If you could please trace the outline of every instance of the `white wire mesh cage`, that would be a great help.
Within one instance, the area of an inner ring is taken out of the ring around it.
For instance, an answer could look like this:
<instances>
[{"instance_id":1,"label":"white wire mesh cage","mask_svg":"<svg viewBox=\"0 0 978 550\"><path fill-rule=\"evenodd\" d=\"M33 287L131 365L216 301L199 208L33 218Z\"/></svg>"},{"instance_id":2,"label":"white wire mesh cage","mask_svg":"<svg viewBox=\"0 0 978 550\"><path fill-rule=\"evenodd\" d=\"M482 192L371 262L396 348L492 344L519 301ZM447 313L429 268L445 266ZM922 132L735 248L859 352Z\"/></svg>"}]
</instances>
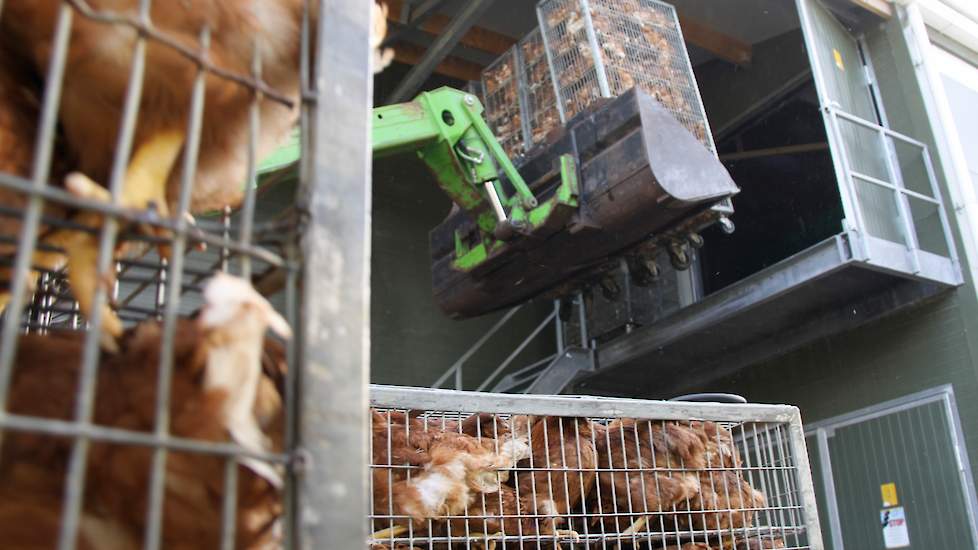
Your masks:
<instances>
[{"instance_id":1,"label":"white wire mesh cage","mask_svg":"<svg viewBox=\"0 0 978 550\"><path fill-rule=\"evenodd\" d=\"M229 25L216 25L246 4L204 2L175 6L163 0L0 1L0 332L0 545L10 548L292 548L302 526L293 513L304 490L291 467L298 423L297 364L300 296L317 282L299 282L311 262L302 251L326 222L308 206L327 193L325 178L334 186L355 179L356 169L311 171L306 160L334 156L337 142L319 127L326 120L336 134L366 133L370 98L348 90L370 88L369 3L335 0L327 3L333 17L320 19L318 0L262 3L276 14L275 27L249 13ZM303 160L262 173L262 162L299 127L302 138L293 144ZM343 161L369 156L366 137L359 148L342 146ZM329 93L334 88L363 103L354 106ZM345 71L330 71L331 63L346 63ZM365 177L347 188L363 188ZM270 326L282 339L265 334Z\"/></svg>"},{"instance_id":2,"label":"white wire mesh cage","mask_svg":"<svg viewBox=\"0 0 978 550\"><path fill-rule=\"evenodd\" d=\"M565 121L588 108L599 98L615 97L636 86L650 93L711 151L715 149L705 112L695 80L675 8L668 4L654 0L543 0L538 5L538 16L557 81L556 87L561 110Z\"/></svg>"},{"instance_id":3,"label":"white wire mesh cage","mask_svg":"<svg viewBox=\"0 0 978 550\"><path fill-rule=\"evenodd\" d=\"M788 406L699 404L578 397L519 396L383 387L372 387L371 548L615 548L620 547L696 549L821 549L821 539L803 433L797 409Z\"/></svg>"},{"instance_id":4,"label":"white wire mesh cage","mask_svg":"<svg viewBox=\"0 0 978 550\"><path fill-rule=\"evenodd\" d=\"M562 126L557 105L552 76L540 29L536 28L519 42L518 48L521 56L522 73L521 78L521 87L525 95L523 118L526 122L524 139L529 144L527 149L544 142L549 133Z\"/></svg>"},{"instance_id":5,"label":"white wire mesh cage","mask_svg":"<svg viewBox=\"0 0 978 550\"><path fill-rule=\"evenodd\" d=\"M482 83L486 120L503 149L510 158L515 158L524 151L523 119L524 113L521 98L518 46L514 46L485 69L482 75Z\"/></svg>"},{"instance_id":6,"label":"white wire mesh cage","mask_svg":"<svg viewBox=\"0 0 978 550\"><path fill-rule=\"evenodd\" d=\"M487 122L510 157L517 160L534 146L543 142L549 133L562 125L556 103L556 98L550 69L540 30L536 28L516 45L495 61L483 73L482 88L486 91L484 105Z\"/></svg>"}]
</instances>

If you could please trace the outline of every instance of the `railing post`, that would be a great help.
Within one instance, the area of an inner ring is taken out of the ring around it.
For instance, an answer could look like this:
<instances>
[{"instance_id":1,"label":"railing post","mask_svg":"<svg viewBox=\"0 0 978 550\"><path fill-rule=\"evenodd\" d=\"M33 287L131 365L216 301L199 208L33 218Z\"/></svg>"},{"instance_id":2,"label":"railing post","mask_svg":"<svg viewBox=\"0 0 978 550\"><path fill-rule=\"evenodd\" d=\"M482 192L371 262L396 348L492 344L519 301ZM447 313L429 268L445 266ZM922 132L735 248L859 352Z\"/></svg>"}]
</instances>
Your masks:
<instances>
[{"instance_id":1,"label":"railing post","mask_svg":"<svg viewBox=\"0 0 978 550\"><path fill-rule=\"evenodd\" d=\"M563 324L560 314L561 301L559 299L554 301L554 305L556 316L555 324L556 332L557 354L563 353L565 345L564 343Z\"/></svg>"},{"instance_id":2,"label":"railing post","mask_svg":"<svg viewBox=\"0 0 978 550\"><path fill-rule=\"evenodd\" d=\"M368 387L370 339L371 166L372 150L370 130L373 87L370 38L372 2L361 0L321 0L316 26L315 67L303 109L304 126L302 196L299 203L307 208L308 220L302 238L301 332L298 383L299 392L297 470L299 548L322 550L346 550L364 547L368 532L369 491L368 487L369 441Z\"/></svg>"},{"instance_id":3,"label":"railing post","mask_svg":"<svg viewBox=\"0 0 978 550\"><path fill-rule=\"evenodd\" d=\"M579 326L581 347L585 349L589 349L587 320L584 293L582 292L578 294L578 300Z\"/></svg>"}]
</instances>

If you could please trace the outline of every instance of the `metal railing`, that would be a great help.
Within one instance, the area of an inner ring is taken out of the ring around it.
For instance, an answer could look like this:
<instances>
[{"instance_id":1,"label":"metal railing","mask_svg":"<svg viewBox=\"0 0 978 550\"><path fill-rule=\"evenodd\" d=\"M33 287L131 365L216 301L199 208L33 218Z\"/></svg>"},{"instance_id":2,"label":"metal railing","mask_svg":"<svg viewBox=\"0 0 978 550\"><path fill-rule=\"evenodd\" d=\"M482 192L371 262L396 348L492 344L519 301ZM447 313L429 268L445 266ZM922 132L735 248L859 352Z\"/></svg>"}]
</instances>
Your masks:
<instances>
[{"instance_id":1,"label":"metal railing","mask_svg":"<svg viewBox=\"0 0 978 550\"><path fill-rule=\"evenodd\" d=\"M566 347L563 322L561 318L561 301L556 300L552 310L535 327L476 387L476 391L512 392L519 389L525 391L546 368L563 353ZM481 349L513 319L527 304L522 304L509 310L446 370L430 387L434 389L446 389L464 390L465 367ZM556 351L515 369L511 369L519 356L552 324L556 343ZM579 316L580 333L580 342L588 342L588 328L583 298L578 294L572 301Z\"/></svg>"},{"instance_id":2,"label":"metal railing","mask_svg":"<svg viewBox=\"0 0 978 550\"><path fill-rule=\"evenodd\" d=\"M846 191L844 196L852 203L846 213L862 232L873 235L873 226L882 223L867 216L867 210L873 206L861 196L859 185L868 185L885 191L894 201L899 233L910 259L913 273L919 275L922 271L921 254L929 252L948 257L956 267L959 261L928 147L925 143L842 110L837 104L826 106L832 130L840 146L838 150L846 177L842 184ZM852 144L847 138L843 123L870 132L882 153L884 174L868 174L854 166ZM921 245L921 229L916 222L911 201L931 206L937 214L944 250L928 250ZM930 195L908 188L905 171L896 144L912 148L920 162L926 182L926 190Z\"/></svg>"}]
</instances>

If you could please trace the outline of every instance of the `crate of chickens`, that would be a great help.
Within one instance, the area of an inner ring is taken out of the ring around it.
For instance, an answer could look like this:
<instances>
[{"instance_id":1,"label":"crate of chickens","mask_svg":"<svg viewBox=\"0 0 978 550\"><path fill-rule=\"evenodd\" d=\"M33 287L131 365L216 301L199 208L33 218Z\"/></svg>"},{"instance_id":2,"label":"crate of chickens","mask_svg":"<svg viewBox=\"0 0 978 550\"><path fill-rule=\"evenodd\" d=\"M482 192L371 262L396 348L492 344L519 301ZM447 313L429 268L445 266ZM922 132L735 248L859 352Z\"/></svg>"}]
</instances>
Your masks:
<instances>
[{"instance_id":1,"label":"crate of chickens","mask_svg":"<svg viewBox=\"0 0 978 550\"><path fill-rule=\"evenodd\" d=\"M484 112L487 123L509 158L514 159L524 152L524 135L521 92L519 80L520 70L518 46L514 46L485 69L482 74L482 84Z\"/></svg>"},{"instance_id":2,"label":"crate of chickens","mask_svg":"<svg viewBox=\"0 0 978 550\"><path fill-rule=\"evenodd\" d=\"M681 550L822 549L822 545L810 467L798 408L782 405L688 403L588 397L509 395L381 386L371 388L370 489L370 538L365 545L373 550L428 548L600 548L628 546Z\"/></svg>"},{"instance_id":3,"label":"crate of chickens","mask_svg":"<svg viewBox=\"0 0 978 550\"><path fill-rule=\"evenodd\" d=\"M557 83L558 105L564 122L586 109L600 98L615 97L636 86L650 93L711 151L715 149L705 112L692 69L675 8L668 4L654 0L542 0L537 7L538 17Z\"/></svg>"},{"instance_id":4,"label":"crate of chickens","mask_svg":"<svg viewBox=\"0 0 978 550\"><path fill-rule=\"evenodd\" d=\"M549 64L540 29L536 28L519 42L518 47L522 71L520 77L520 87L524 94L524 101L521 118L524 122L524 138L528 149L543 142L549 133L562 126L557 104L551 69Z\"/></svg>"}]
</instances>

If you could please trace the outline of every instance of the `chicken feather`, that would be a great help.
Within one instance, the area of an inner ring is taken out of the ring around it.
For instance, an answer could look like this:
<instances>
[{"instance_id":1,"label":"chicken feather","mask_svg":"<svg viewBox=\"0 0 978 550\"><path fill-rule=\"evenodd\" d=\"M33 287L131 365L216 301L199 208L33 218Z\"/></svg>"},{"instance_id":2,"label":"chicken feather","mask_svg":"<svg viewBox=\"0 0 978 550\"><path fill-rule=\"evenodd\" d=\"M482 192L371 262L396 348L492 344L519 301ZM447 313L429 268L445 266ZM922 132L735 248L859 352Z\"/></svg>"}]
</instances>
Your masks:
<instances>
[{"instance_id":1,"label":"chicken feather","mask_svg":"<svg viewBox=\"0 0 978 550\"><path fill-rule=\"evenodd\" d=\"M250 75L253 57L257 56L264 68L262 78L270 87L293 101L292 107L266 99L258 102L260 130L256 153L261 159L283 140L295 124L299 94L300 23L303 0L208 0L192 2L154 2L150 14L155 29L186 48L200 50L199 35L205 28L210 30L210 46L205 55L215 66L240 75ZM133 28L81 16L73 18L59 114L68 147L78 160L73 180L107 182L112 168L138 35ZM150 39L145 47L145 67L139 112L133 136L133 154L122 186L121 207L154 210L160 218L188 214L175 211L180 185L184 138L198 65L169 46ZM200 148L189 213L202 213L241 203L248 166L249 114L254 95L251 90L233 81L210 75L205 80L205 106L200 137ZM39 73L46 69L53 45L53 31L62 0L7 0L0 24L0 34L9 36L20 57L30 61ZM76 232L70 236L60 235L57 243L65 246L69 255L69 279L83 314L91 315L94 288L112 283L112 273L99 274L94 263L97 237ZM98 12L137 17L139 0L88 0L81 3ZM108 307L102 313L107 349L115 348L109 342L121 334L122 325ZM167 232L153 229L149 233L166 238ZM162 246L160 255L167 256L170 248ZM94 216L94 224L101 225L101 218Z\"/></svg>"},{"instance_id":2,"label":"chicken feather","mask_svg":"<svg viewBox=\"0 0 978 550\"><path fill-rule=\"evenodd\" d=\"M600 513L628 512L636 514L630 520L633 524L622 533L630 534L644 526L647 516L643 512L668 511L699 495L700 483L696 470L705 468L705 444L696 432L689 427L675 422L641 421L630 419L620 419L612 422L605 427L595 426L599 468L603 470L614 468L640 471L598 472L598 500L596 508ZM617 530L618 517L610 516L604 519L606 530Z\"/></svg>"},{"instance_id":3,"label":"chicken feather","mask_svg":"<svg viewBox=\"0 0 978 550\"><path fill-rule=\"evenodd\" d=\"M262 384L263 362L273 372L285 369L281 345L267 343L264 334L269 326L287 338L288 326L245 281L221 274L205 285L205 305L198 318L177 320L170 405L170 432L177 437L218 442L235 442L253 452L281 451L282 412L267 392L278 392L273 381ZM157 374L162 328L158 322L145 322L123 335L119 353L102 357L98 374L94 422L99 425L148 433L154 429ZM145 526L152 449L95 440L91 443L81 537L103 525L115 526L120 534L141 541ZM167 455L162 544L167 547L215 547L219 546L225 458L171 450ZM62 420L73 418L74 398L84 341L82 333L22 336L19 343L10 397L10 413ZM38 434L12 432L6 434L0 457L0 494L35 495L49 513L35 517L39 525L60 515L59 505L71 442ZM246 549L274 543L274 525L281 511L278 487L281 473L265 464L239 459L238 488L238 546ZM12 515L0 505L0 522Z\"/></svg>"},{"instance_id":4,"label":"chicken feather","mask_svg":"<svg viewBox=\"0 0 978 550\"><path fill-rule=\"evenodd\" d=\"M379 541L403 532L410 526L416 530L426 530L428 521L462 514L473 504L478 494L488 494L500 491L508 477L508 471L519 460L528 455L529 449L522 441L510 438L498 440L458 432L464 425L470 430L478 427L482 422L469 419L461 423L430 424L427 419L403 413L372 410L372 469L374 514L380 516L394 516L388 529L375 533L372 538Z\"/></svg>"},{"instance_id":5,"label":"chicken feather","mask_svg":"<svg viewBox=\"0 0 978 550\"><path fill-rule=\"evenodd\" d=\"M37 122L40 115L41 85L31 66L15 55L4 36L0 36L0 173L26 180L31 178L35 160L34 149L38 131ZM10 288L14 283L11 271L22 227L20 218L28 203L28 197L9 188L0 186L0 206L8 210L0 213L0 271L0 311L4 310L9 299ZM62 178L70 162L61 137L56 133L54 146L51 173L54 179ZM57 269L63 266L65 260L62 254L38 251L35 255L33 264L50 269ZM47 201L42 212L46 219L57 219L66 217L65 209ZM33 292L39 273L32 268L27 274L27 292ZM43 222L38 230L42 238L50 229Z\"/></svg>"}]
</instances>

